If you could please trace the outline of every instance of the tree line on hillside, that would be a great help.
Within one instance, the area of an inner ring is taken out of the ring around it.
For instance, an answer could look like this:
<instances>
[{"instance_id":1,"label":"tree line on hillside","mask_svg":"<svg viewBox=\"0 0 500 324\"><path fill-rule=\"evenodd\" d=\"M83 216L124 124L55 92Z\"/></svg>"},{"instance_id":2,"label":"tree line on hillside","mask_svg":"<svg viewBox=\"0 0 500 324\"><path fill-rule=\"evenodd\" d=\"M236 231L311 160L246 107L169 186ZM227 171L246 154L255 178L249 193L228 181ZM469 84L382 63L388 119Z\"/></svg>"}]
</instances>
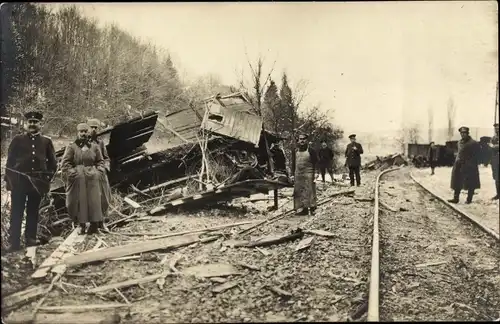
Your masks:
<instances>
[{"instance_id":1,"label":"tree line on hillside","mask_svg":"<svg viewBox=\"0 0 500 324\"><path fill-rule=\"evenodd\" d=\"M11 23L8 31L2 31L2 38L7 39L3 52L5 75L9 87L2 93L9 96L5 106L11 114L20 114L29 109L38 109L44 112L46 119L45 130L53 134L73 135L76 124L88 117L98 118L111 125L127 119L137 112L153 109L164 114L188 107L193 102L222 91L228 92L237 90L246 92L258 114L263 117L265 128L283 135L289 139L285 144L286 152L290 155L297 132L309 133L312 142L326 141L339 152L336 142L343 136L343 132L332 124L328 115L322 112L319 106L304 110L301 105L306 89L299 83L295 90L290 87L287 74L283 73L280 90L270 74L264 75L262 68L264 62L260 56L255 67L248 61L253 77L235 86L225 86L216 75L203 76L190 83L183 81L169 54L151 44L145 43L112 25L100 29L96 21L85 16L74 6L66 6L54 12L46 6L29 3L10 3L9 14Z\"/></svg>"}]
</instances>

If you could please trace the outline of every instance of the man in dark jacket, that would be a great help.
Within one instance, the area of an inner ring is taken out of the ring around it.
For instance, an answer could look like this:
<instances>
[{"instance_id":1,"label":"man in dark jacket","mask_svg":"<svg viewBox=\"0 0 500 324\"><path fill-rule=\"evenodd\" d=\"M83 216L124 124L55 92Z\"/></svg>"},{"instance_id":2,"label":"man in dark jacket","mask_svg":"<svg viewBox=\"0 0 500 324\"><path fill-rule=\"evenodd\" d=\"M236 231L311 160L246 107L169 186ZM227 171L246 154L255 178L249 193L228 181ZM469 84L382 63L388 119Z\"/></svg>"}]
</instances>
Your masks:
<instances>
[{"instance_id":1,"label":"man in dark jacket","mask_svg":"<svg viewBox=\"0 0 500 324\"><path fill-rule=\"evenodd\" d=\"M51 180L57 169L57 163L54 146L50 138L44 136L40 133L43 114L39 112L29 112L24 115L27 120L27 133L16 135L12 140L9 146L4 179L7 185L7 190L11 191L11 212L9 237L10 241L10 250L15 251L21 249L20 235L25 208L27 213L25 235L26 247L37 245L37 230L39 215L39 206L43 196L49 192Z\"/></svg>"},{"instance_id":2,"label":"man in dark jacket","mask_svg":"<svg viewBox=\"0 0 500 324\"><path fill-rule=\"evenodd\" d=\"M354 179L356 179L356 185L360 187L361 181L360 173L361 159L361 154L363 154L363 150L362 145L356 142L356 136L357 135L353 134L349 136L350 142L347 146L345 153L346 163L349 169L350 181L351 186L354 186Z\"/></svg>"},{"instance_id":3,"label":"man in dark jacket","mask_svg":"<svg viewBox=\"0 0 500 324\"><path fill-rule=\"evenodd\" d=\"M428 152L428 156L427 156L431 170L431 175L434 175L435 173L434 171L437 163L438 157L438 152L434 142L430 142L430 146Z\"/></svg>"},{"instance_id":4,"label":"man in dark jacket","mask_svg":"<svg viewBox=\"0 0 500 324\"><path fill-rule=\"evenodd\" d=\"M467 198L466 203L471 204L475 189L480 189L480 183L478 163L479 151L479 144L469 136L469 127L461 127L459 131L462 139L458 143L458 153L452 170L451 181L451 187L454 191L454 198L447 201L454 203L459 203L459 196L462 189L467 190Z\"/></svg>"},{"instance_id":5,"label":"man in dark jacket","mask_svg":"<svg viewBox=\"0 0 500 324\"><path fill-rule=\"evenodd\" d=\"M492 137L490 147L492 151L491 160L492 175L494 180L495 180L496 190L496 195L491 199L495 200L499 200L500 192L499 169L499 124L495 122L494 127L495 131L495 135Z\"/></svg>"},{"instance_id":6,"label":"man in dark jacket","mask_svg":"<svg viewBox=\"0 0 500 324\"><path fill-rule=\"evenodd\" d=\"M271 153L274 164L274 169L275 173L276 171L284 174L288 176L288 173L286 167L286 159L285 154L279 143L273 143L270 149L270 153Z\"/></svg>"},{"instance_id":7,"label":"man in dark jacket","mask_svg":"<svg viewBox=\"0 0 500 324\"><path fill-rule=\"evenodd\" d=\"M325 176L327 170L329 174L332 180L331 180L333 183L333 166L332 168L333 159L334 155L332 150L327 144L324 140L321 144L321 148L319 149L318 154L319 159L318 164L320 171L322 179L322 182L325 183Z\"/></svg>"}]
</instances>

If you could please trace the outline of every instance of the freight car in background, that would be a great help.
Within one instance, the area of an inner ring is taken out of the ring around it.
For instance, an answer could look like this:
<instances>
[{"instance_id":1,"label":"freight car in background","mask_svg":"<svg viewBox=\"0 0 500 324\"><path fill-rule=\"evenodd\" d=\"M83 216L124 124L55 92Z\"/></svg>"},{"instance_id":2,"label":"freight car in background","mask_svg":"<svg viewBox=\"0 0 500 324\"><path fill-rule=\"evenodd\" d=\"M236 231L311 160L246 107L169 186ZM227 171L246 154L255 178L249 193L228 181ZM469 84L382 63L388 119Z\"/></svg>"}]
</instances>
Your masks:
<instances>
[{"instance_id":1,"label":"freight car in background","mask_svg":"<svg viewBox=\"0 0 500 324\"><path fill-rule=\"evenodd\" d=\"M437 151L438 155L437 166L453 166L458 150L458 141L447 141L444 145L436 144ZM428 158L428 152L430 145L428 144L408 144L408 154L415 167L429 167ZM491 141L491 137L485 137L480 137L479 143L480 147L480 151L478 159L479 163L487 166L491 160L491 150L488 145Z\"/></svg>"}]
</instances>

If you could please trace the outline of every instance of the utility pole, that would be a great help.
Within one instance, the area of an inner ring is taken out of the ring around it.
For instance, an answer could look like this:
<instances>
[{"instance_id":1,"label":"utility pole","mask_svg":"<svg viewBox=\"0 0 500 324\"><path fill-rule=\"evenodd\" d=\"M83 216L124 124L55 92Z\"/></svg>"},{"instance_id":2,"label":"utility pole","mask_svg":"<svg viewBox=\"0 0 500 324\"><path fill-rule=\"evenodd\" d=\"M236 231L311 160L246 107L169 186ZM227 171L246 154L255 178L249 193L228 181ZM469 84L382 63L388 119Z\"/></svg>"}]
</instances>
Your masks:
<instances>
[{"instance_id":1,"label":"utility pole","mask_svg":"<svg viewBox=\"0 0 500 324\"><path fill-rule=\"evenodd\" d=\"M498 108L499 100L499 83L497 80L496 89L496 99L495 104L494 119L494 123L498 123L498 114L499 106Z\"/></svg>"}]
</instances>

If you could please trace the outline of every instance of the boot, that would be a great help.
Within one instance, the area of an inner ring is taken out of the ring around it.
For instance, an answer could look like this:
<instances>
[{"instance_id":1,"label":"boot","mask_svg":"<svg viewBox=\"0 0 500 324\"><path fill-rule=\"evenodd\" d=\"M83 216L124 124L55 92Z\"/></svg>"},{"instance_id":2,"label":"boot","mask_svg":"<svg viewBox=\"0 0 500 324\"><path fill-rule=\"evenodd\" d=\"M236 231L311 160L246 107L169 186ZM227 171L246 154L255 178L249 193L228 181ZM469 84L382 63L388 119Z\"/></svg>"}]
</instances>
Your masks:
<instances>
[{"instance_id":1,"label":"boot","mask_svg":"<svg viewBox=\"0 0 500 324\"><path fill-rule=\"evenodd\" d=\"M79 234L81 235L85 235L86 233L86 224L84 223L80 223L80 229Z\"/></svg>"},{"instance_id":2,"label":"boot","mask_svg":"<svg viewBox=\"0 0 500 324\"><path fill-rule=\"evenodd\" d=\"M468 190L467 198L466 200L466 204L470 204L472 201L474 193L474 190Z\"/></svg>"},{"instance_id":3,"label":"boot","mask_svg":"<svg viewBox=\"0 0 500 324\"><path fill-rule=\"evenodd\" d=\"M308 210L310 211L310 215L313 216L315 215L316 207L312 207Z\"/></svg>"},{"instance_id":4,"label":"boot","mask_svg":"<svg viewBox=\"0 0 500 324\"><path fill-rule=\"evenodd\" d=\"M301 211L297 212L296 213L295 215L299 216L303 216L308 215L308 210L307 208L303 208Z\"/></svg>"},{"instance_id":5,"label":"boot","mask_svg":"<svg viewBox=\"0 0 500 324\"><path fill-rule=\"evenodd\" d=\"M91 222L89 228L88 232L86 233L90 235L95 234L98 232L98 228L99 224L98 222Z\"/></svg>"},{"instance_id":6,"label":"boot","mask_svg":"<svg viewBox=\"0 0 500 324\"><path fill-rule=\"evenodd\" d=\"M454 194L454 198L452 199L446 200L451 203L455 203L455 204L459 202L459 200L460 190L455 190Z\"/></svg>"}]
</instances>

